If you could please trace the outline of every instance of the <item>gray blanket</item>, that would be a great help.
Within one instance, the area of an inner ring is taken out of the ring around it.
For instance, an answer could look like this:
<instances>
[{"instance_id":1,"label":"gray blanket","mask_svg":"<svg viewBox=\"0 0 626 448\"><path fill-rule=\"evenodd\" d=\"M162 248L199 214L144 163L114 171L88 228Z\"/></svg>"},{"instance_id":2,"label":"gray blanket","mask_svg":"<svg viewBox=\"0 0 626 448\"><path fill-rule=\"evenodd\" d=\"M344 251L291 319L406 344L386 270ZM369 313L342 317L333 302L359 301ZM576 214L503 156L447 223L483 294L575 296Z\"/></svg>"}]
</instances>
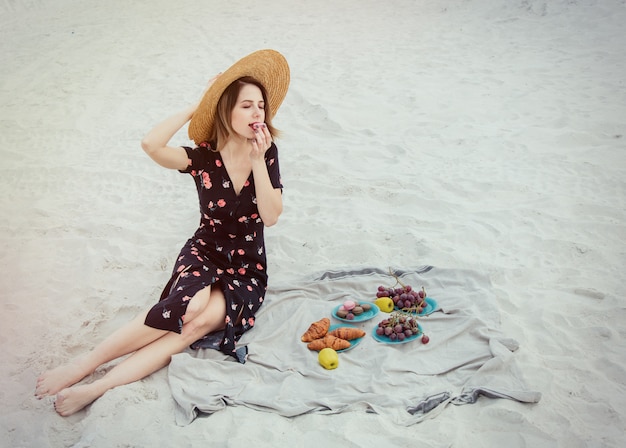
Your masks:
<instances>
[{"instance_id":1,"label":"gray blanket","mask_svg":"<svg viewBox=\"0 0 626 448\"><path fill-rule=\"evenodd\" d=\"M170 386L177 405L176 420L179 425L189 424L201 413L213 413L227 406L243 406L287 416L316 412L329 414L358 409L387 416L400 425L411 425L439 412L449 404L475 403L479 396L511 399L529 403L539 402L541 394L528 388L513 355L519 344L500 333L498 307L488 278L473 271L424 267L405 271L395 270L402 282L417 288L424 287L438 305L435 312L419 321L431 342L423 345L420 340L394 345L382 344L370 336L373 329L386 315L382 312L372 320L356 324L368 333L353 349L339 353L339 368L327 371L318 364L317 353L309 350L300 338L312 322L331 315L332 309L346 299L373 300L378 285L393 286L396 280L385 270L367 269L323 273L290 285L274 285L268 290L266 301L257 316L255 328L245 334L239 344L248 346L249 354L246 364L241 364L215 350L209 349L183 353L173 357L168 373ZM341 323L332 318L330 323Z\"/></svg>"}]
</instances>

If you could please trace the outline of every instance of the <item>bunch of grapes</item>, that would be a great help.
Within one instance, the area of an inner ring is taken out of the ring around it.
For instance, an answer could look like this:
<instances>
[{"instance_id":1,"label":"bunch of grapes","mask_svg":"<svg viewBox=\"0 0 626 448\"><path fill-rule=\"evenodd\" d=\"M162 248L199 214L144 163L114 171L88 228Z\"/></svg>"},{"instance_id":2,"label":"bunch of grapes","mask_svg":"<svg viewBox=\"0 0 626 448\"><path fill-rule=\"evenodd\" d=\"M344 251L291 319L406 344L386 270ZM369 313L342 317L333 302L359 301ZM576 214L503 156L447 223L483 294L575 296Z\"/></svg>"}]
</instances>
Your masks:
<instances>
[{"instance_id":1,"label":"bunch of grapes","mask_svg":"<svg viewBox=\"0 0 626 448\"><path fill-rule=\"evenodd\" d=\"M427 296L424 286L419 292L415 290L409 285L402 285L399 287L391 288L380 285L378 288L376 295L378 298L383 297L390 297L393 301L396 307L406 312L415 312L419 314L427 305L425 300Z\"/></svg>"},{"instance_id":2,"label":"bunch of grapes","mask_svg":"<svg viewBox=\"0 0 626 448\"><path fill-rule=\"evenodd\" d=\"M376 329L376 335L387 337L392 341L403 341L408 337L419 334L420 331L418 326L417 319L402 313L394 312L387 318L381 321Z\"/></svg>"}]
</instances>

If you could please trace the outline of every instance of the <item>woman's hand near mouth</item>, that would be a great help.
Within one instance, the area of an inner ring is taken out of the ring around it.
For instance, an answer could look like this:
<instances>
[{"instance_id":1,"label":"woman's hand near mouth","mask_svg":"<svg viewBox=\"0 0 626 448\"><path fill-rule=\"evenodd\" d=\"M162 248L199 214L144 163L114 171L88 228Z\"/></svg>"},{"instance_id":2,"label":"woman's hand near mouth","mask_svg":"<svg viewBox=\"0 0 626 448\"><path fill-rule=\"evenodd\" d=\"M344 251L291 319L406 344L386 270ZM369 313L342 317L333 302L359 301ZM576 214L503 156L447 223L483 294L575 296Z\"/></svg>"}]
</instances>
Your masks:
<instances>
[{"instance_id":1,"label":"woman's hand near mouth","mask_svg":"<svg viewBox=\"0 0 626 448\"><path fill-rule=\"evenodd\" d=\"M265 152L270 148L272 142L272 138L270 133L265 123L260 122L256 122L249 125L253 130L255 134L254 138L252 140L252 149L250 155L252 161L263 161Z\"/></svg>"}]
</instances>

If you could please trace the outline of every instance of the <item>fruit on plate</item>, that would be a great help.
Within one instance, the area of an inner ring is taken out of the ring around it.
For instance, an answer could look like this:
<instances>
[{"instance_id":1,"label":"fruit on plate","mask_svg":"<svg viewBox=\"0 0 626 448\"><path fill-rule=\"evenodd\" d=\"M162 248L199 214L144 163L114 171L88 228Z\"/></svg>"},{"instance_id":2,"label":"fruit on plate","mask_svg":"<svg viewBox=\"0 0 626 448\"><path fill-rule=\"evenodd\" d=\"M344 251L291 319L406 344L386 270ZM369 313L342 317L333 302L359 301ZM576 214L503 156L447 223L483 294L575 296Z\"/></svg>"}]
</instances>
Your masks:
<instances>
[{"instance_id":1,"label":"fruit on plate","mask_svg":"<svg viewBox=\"0 0 626 448\"><path fill-rule=\"evenodd\" d=\"M337 352L331 348L325 348L319 351L318 358L319 363L326 369L328 370L337 369L339 361Z\"/></svg>"},{"instance_id":2,"label":"fruit on plate","mask_svg":"<svg viewBox=\"0 0 626 448\"><path fill-rule=\"evenodd\" d=\"M311 324L307 331L301 336L301 342L310 342L323 337L327 334L328 330L330 327L330 318L323 318Z\"/></svg>"},{"instance_id":3,"label":"fruit on plate","mask_svg":"<svg viewBox=\"0 0 626 448\"><path fill-rule=\"evenodd\" d=\"M380 310L384 312L389 313L394 310L394 304L393 300L389 297L384 297L384 296L376 299L374 302L380 309Z\"/></svg>"},{"instance_id":4,"label":"fruit on plate","mask_svg":"<svg viewBox=\"0 0 626 448\"><path fill-rule=\"evenodd\" d=\"M426 303L427 294L423 286L420 290L416 290L410 285L406 285L401 282L399 277L389 268L389 274L396 280L396 284L391 287L379 286L376 293L376 298L390 298L393 302L394 308L404 311L419 314L427 307L427 301Z\"/></svg>"},{"instance_id":5,"label":"fruit on plate","mask_svg":"<svg viewBox=\"0 0 626 448\"><path fill-rule=\"evenodd\" d=\"M387 318L379 322L375 332L379 336L388 338L392 341L402 342L408 337L418 335L420 332L417 321L417 318L398 312L394 312Z\"/></svg>"},{"instance_id":6,"label":"fruit on plate","mask_svg":"<svg viewBox=\"0 0 626 448\"><path fill-rule=\"evenodd\" d=\"M390 298L397 309L400 309L406 312L414 312L418 314L425 308L427 307L426 299L427 295L424 287L418 291L414 289L409 285L399 284L402 286L389 288L384 286L379 286L376 294L377 297Z\"/></svg>"}]
</instances>

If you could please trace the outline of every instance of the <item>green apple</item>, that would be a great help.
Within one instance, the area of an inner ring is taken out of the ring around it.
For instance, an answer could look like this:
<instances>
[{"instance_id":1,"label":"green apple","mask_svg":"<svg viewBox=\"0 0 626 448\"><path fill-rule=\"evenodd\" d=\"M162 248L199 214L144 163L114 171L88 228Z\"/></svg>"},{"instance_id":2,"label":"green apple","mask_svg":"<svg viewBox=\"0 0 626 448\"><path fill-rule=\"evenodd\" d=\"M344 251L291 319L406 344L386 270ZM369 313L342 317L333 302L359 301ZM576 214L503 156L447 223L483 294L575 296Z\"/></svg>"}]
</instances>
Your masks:
<instances>
[{"instance_id":1,"label":"green apple","mask_svg":"<svg viewBox=\"0 0 626 448\"><path fill-rule=\"evenodd\" d=\"M391 313L394 309L394 305L393 300L389 297L381 297L377 299L373 302L380 308L380 310L387 313Z\"/></svg>"},{"instance_id":2,"label":"green apple","mask_svg":"<svg viewBox=\"0 0 626 448\"><path fill-rule=\"evenodd\" d=\"M338 355L336 351L328 347L321 350L318 355L318 360L321 365L326 369L330 370L334 369L338 367Z\"/></svg>"}]
</instances>

